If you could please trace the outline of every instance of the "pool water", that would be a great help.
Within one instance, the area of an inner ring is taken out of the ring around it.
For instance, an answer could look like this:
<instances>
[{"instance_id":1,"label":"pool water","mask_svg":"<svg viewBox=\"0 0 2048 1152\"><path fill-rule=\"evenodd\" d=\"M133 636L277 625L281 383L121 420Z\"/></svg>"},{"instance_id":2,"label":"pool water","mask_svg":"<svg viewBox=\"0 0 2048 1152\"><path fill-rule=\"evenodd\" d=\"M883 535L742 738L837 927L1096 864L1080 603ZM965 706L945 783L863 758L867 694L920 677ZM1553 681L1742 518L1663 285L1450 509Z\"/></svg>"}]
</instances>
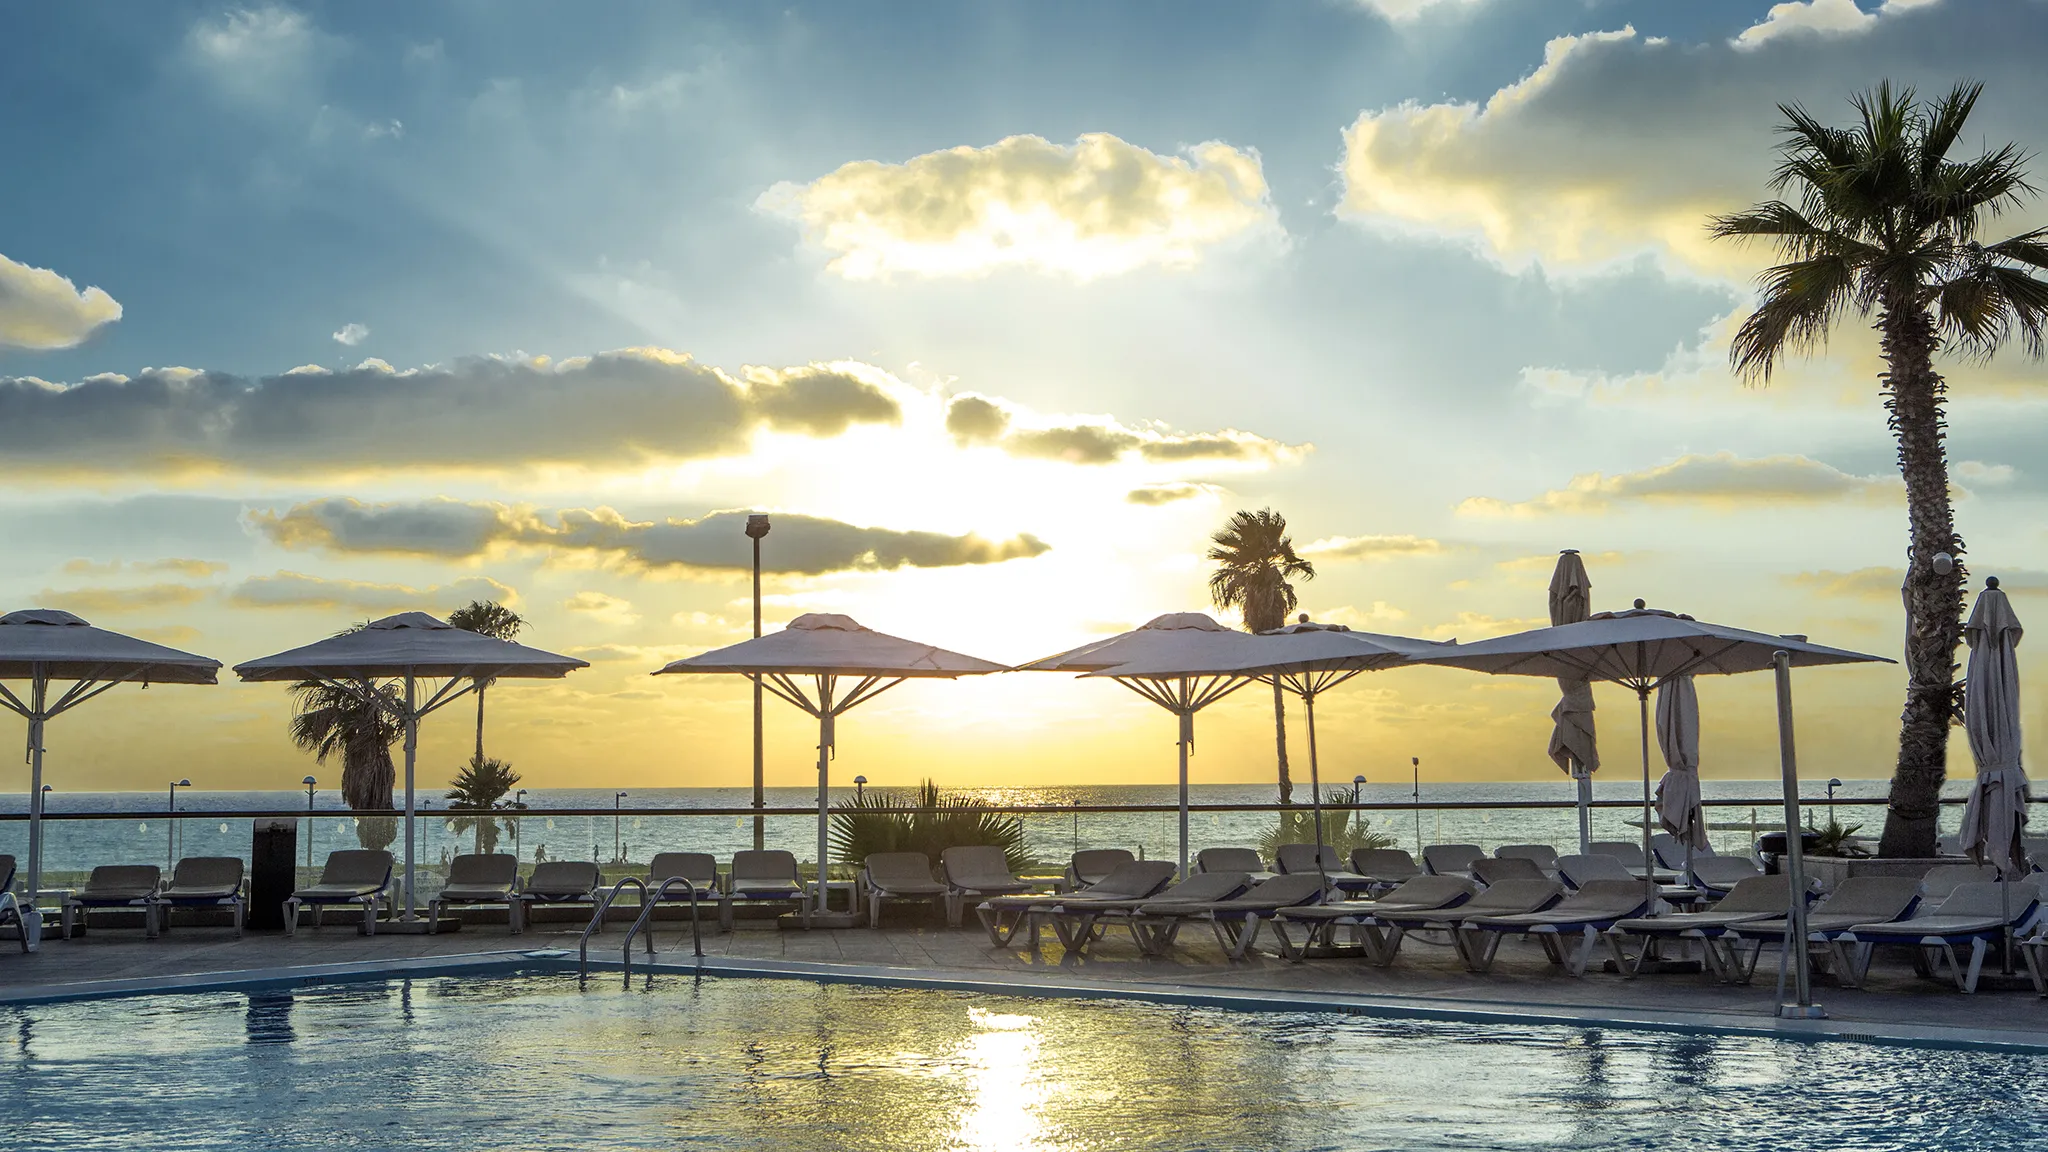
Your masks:
<instances>
[{"instance_id":1,"label":"pool water","mask_svg":"<svg viewBox=\"0 0 2048 1152\"><path fill-rule=\"evenodd\" d=\"M535 976L425 979L250 993L173 995L0 1010L9 1043L0 1080L0 1144L10 1149L894 1149L1051 1150L1168 1149L1995 1149L2041 1147L2048 1134L2048 1057L1590 1029L1400 1022L1324 1013L1253 1014L1132 1002L1006 997L761 979L657 977L650 986Z\"/></svg>"}]
</instances>

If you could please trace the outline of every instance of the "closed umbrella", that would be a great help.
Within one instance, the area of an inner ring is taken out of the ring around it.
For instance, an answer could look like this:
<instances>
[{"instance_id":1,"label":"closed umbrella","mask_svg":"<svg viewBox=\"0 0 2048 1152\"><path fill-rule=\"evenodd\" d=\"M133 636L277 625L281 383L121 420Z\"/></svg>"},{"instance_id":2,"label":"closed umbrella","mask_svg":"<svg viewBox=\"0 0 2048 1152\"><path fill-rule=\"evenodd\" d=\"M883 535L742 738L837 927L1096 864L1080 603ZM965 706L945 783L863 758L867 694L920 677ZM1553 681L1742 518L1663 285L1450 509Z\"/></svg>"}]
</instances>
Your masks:
<instances>
[{"instance_id":1,"label":"closed umbrella","mask_svg":"<svg viewBox=\"0 0 2048 1152\"><path fill-rule=\"evenodd\" d=\"M1582 678L1559 677L1560 701L1551 713L1553 728L1547 754L1575 781L1581 854L1590 849L1590 813L1592 794L1592 774L1599 766L1594 717L1595 703L1590 682ZM1590 578L1577 549L1561 551L1549 587L1549 616L1552 627L1584 621L1590 615Z\"/></svg>"},{"instance_id":2,"label":"closed umbrella","mask_svg":"<svg viewBox=\"0 0 2048 1152\"><path fill-rule=\"evenodd\" d=\"M1110 677L1137 694L1174 714L1178 720L1179 780L1179 865L1182 876L1188 873L1189 841L1188 765L1194 742L1194 716L1201 710L1260 677L1257 669L1271 660L1271 645L1261 645L1258 637L1225 627L1204 613L1162 614L1139 628L1021 665L1015 671L1062 671Z\"/></svg>"},{"instance_id":3,"label":"closed umbrella","mask_svg":"<svg viewBox=\"0 0 2048 1152\"><path fill-rule=\"evenodd\" d=\"M1665 830L1679 839L1686 847L1686 873L1690 876L1694 851L1708 847L1699 775L1699 711L1693 675L1683 675L1666 680L1657 690L1656 719L1658 742L1668 769L1655 790L1658 821Z\"/></svg>"},{"instance_id":4,"label":"closed umbrella","mask_svg":"<svg viewBox=\"0 0 2048 1152\"><path fill-rule=\"evenodd\" d=\"M1736 674L1776 668L1788 864L1794 896L1789 903L1790 939L1804 940L1803 865L1799 848L1799 805L1791 722L1790 667L1890 660L1813 644L1802 636L1768 634L1698 621L1688 616L1646 608L1639 599L1632 611L1598 613L1585 621L1476 642L1417 658L1422 662L1470 668L1496 674L1518 674L1612 682L1635 690L1639 700L1643 793L1643 851L1647 864L1654 858L1649 841L1654 815L1649 781L1650 695L1663 684L1678 677L1702 674ZM1805 951L1792 947L1797 1004L1780 1006L1783 1014L1805 1016L1819 1013L1811 1003Z\"/></svg>"},{"instance_id":5,"label":"closed umbrella","mask_svg":"<svg viewBox=\"0 0 2048 1152\"><path fill-rule=\"evenodd\" d=\"M1977 861L1999 867L2006 918L2010 922L2010 881L2015 874L2024 875L2029 868L2023 841L2029 798L2029 783L2023 769L2020 700L2016 650L2024 631L1996 577L1991 577L1978 598L1964 632L1970 651L1966 667L1964 728L1978 773L1962 814L1961 839L1966 852ZM2010 971L2011 944L2009 937L2004 950L2006 970Z\"/></svg>"},{"instance_id":6,"label":"closed umbrella","mask_svg":"<svg viewBox=\"0 0 2048 1152\"><path fill-rule=\"evenodd\" d=\"M28 720L27 757L31 766L27 898L32 905L40 892L43 805L44 731L51 719L123 683L216 684L221 662L95 627L70 612L43 609L16 611L0 617L0 705ZM25 698L8 687L4 680L27 681ZM52 698L53 685L68 684Z\"/></svg>"},{"instance_id":7,"label":"closed umbrella","mask_svg":"<svg viewBox=\"0 0 2048 1152\"><path fill-rule=\"evenodd\" d=\"M836 743L836 720L841 714L912 678L948 679L1003 671L1006 666L869 629L844 614L808 613L794 619L781 631L667 664L653 674L736 674L759 678L762 687L819 720L817 861L819 909L824 907L828 866L829 766ZM800 680L811 680L813 691L808 694ZM850 687L842 686L842 678L854 680Z\"/></svg>"},{"instance_id":8,"label":"closed umbrella","mask_svg":"<svg viewBox=\"0 0 2048 1152\"><path fill-rule=\"evenodd\" d=\"M377 620L357 629L308 645L237 665L234 670L244 682L318 681L386 711L404 728L404 918L411 921L416 907L415 773L419 723L422 718L474 690L479 682L521 678L557 679L589 665L584 661L454 627L424 612L407 612ZM402 706L378 689L380 679L403 684ZM420 699L420 680L441 681Z\"/></svg>"}]
</instances>

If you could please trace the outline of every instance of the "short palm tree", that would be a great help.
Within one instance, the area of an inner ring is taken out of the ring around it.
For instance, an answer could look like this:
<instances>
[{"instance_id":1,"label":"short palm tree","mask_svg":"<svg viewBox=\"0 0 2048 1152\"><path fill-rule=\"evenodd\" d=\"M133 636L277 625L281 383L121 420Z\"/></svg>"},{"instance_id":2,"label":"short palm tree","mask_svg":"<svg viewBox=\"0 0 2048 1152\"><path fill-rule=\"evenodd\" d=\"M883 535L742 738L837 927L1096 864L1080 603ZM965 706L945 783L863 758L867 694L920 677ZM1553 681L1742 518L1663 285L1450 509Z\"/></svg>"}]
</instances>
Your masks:
<instances>
[{"instance_id":1,"label":"short palm tree","mask_svg":"<svg viewBox=\"0 0 2048 1152\"><path fill-rule=\"evenodd\" d=\"M1292 546L1285 517L1268 508L1255 512L1239 510L1213 539L1206 558L1219 564L1208 580L1212 599L1219 610L1239 609L1247 631L1255 633L1280 627L1299 602L1290 581L1314 579L1315 571L1312 563L1299 557ZM1292 783L1286 743L1284 692L1276 677L1273 687L1280 804L1292 804Z\"/></svg>"},{"instance_id":2,"label":"short palm tree","mask_svg":"<svg viewBox=\"0 0 2048 1152\"><path fill-rule=\"evenodd\" d=\"M404 702L395 686L380 687L364 679L351 688L320 680L300 680L291 686L296 711L290 723L290 734L295 746L313 753L321 764L338 755L342 764L341 795L349 808L358 811L392 811L395 770L389 747L403 736L403 728L396 717ZM369 702L371 694L380 694L390 703L383 708Z\"/></svg>"},{"instance_id":3,"label":"short palm tree","mask_svg":"<svg viewBox=\"0 0 2048 1152\"><path fill-rule=\"evenodd\" d=\"M1824 125L1798 105L1782 105L1781 159L1771 187L1797 201L1774 200L1710 222L1716 238L1772 243L1783 262L1761 274L1761 301L1734 338L1730 357L1739 374L1764 381L1787 352L1817 350L1845 315L1874 316L1887 371L1880 378L1906 490L1910 537L1905 579L1907 696L1880 855L1925 857L1935 854L1939 789L1945 777L1949 727L1960 701L1953 677L1963 603L1963 541L1955 530L1945 449L1945 383L1932 362L1943 347L1981 361L2013 338L2033 357L2043 355L2048 286L2029 271L2048 268L2048 230L2034 230L1987 245L1978 234L1989 219L2021 205L2035 190L2025 182L2024 156L2010 144L1969 159L1951 159L1982 86L1964 83L1927 103L1886 83L1853 101L1859 120L1847 129Z\"/></svg>"},{"instance_id":4,"label":"short palm tree","mask_svg":"<svg viewBox=\"0 0 2048 1152\"><path fill-rule=\"evenodd\" d=\"M449 811L464 813L451 821L457 834L466 831L474 832L476 853L494 852L499 832L497 818L478 814L492 812L503 806L505 799L522 779L507 763L494 759L480 759L462 767L446 795Z\"/></svg>"},{"instance_id":5,"label":"short palm tree","mask_svg":"<svg viewBox=\"0 0 2048 1152\"><path fill-rule=\"evenodd\" d=\"M494 601L474 601L450 614L448 621L451 626L510 642L526 626L526 621L514 611ZM476 706L476 725L473 764L485 763L484 738L485 694L493 680L479 678L475 684Z\"/></svg>"}]
</instances>

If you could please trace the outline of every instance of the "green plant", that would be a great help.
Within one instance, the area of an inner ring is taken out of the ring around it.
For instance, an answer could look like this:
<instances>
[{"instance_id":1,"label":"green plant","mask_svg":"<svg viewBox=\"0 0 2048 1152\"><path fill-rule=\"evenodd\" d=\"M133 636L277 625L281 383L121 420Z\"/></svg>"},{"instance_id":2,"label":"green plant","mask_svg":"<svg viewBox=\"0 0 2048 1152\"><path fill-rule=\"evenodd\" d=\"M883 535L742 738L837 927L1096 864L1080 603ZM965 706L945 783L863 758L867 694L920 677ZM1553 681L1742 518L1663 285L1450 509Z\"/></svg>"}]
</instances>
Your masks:
<instances>
[{"instance_id":1,"label":"green plant","mask_svg":"<svg viewBox=\"0 0 2048 1152\"><path fill-rule=\"evenodd\" d=\"M1832 857L1865 857L1870 855L1869 850L1852 840L1862 825L1843 825L1831 817L1825 825L1817 826L1810 814L1806 830L1817 837L1812 847L1807 850L1810 855Z\"/></svg>"},{"instance_id":2,"label":"green plant","mask_svg":"<svg viewBox=\"0 0 2048 1152\"><path fill-rule=\"evenodd\" d=\"M1391 846L1396 842L1391 835L1373 830L1362 813L1333 807L1350 803L1349 792L1341 790L1325 792L1324 801L1322 842L1336 851L1341 860L1357 848L1381 848ZM1287 844L1313 844L1316 840L1316 823L1313 809L1298 808L1282 811L1274 828L1261 837L1258 849L1267 860L1276 855L1279 846Z\"/></svg>"},{"instance_id":3,"label":"green plant","mask_svg":"<svg viewBox=\"0 0 2048 1152\"><path fill-rule=\"evenodd\" d=\"M463 767L446 795L450 811L470 814L455 817L449 822L456 833L474 832L476 853L494 852L500 831L499 821L494 817L475 814L494 811L504 806L504 799L522 779L506 762L479 757Z\"/></svg>"},{"instance_id":4,"label":"green plant","mask_svg":"<svg viewBox=\"0 0 2048 1152\"><path fill-rule=\"evenodd\" d=\"M495 601L473 601L449 615L448 622L452 627L511 642L526 625L526 621L514 611ZM487 690L494 680L479 677L475 682L476 710L475 745L473 759L478 762L485 760L484 743L485 698Z\"/></svg>"},{"instance_id":5,"label":"green plant","mask_svg":"<svg viewBox=\"0 0 2048 1152\"><path fill-rule=\"evenodd\" d=\"M944 848L987 845L1001 847L1013 872L1025 872L1038 864L1029 851L1021 817L990 812L985 802L967 795L942 793L933 781L926 780L914 794L871 790L836 805L830 821L829 845L836 860L856 864L875 852L921 851L936 864Z\"/></svg>"},{"instance_id":6,"label":"green plant","mask_svg":"<svg viewBox=\"0 0 2048 1152\"><path fill-rule=\"evenodd\" d=\"M1286 517L1268 508L1255 512L1239 510L1223 529L1214 534L1206 558L1219 564L1208 580L1213 602L1220 610L1239 609L1247 631L1256 633L1282 627L1299 601L1289 579L1310 580L1316 576L1313 563L1298 556L1287 533ZM1293 784L1287 750L1284 689L1278 677L1271 679L1275 721L1279 803L1291 804Z\"/></svg>"}]
</instances>

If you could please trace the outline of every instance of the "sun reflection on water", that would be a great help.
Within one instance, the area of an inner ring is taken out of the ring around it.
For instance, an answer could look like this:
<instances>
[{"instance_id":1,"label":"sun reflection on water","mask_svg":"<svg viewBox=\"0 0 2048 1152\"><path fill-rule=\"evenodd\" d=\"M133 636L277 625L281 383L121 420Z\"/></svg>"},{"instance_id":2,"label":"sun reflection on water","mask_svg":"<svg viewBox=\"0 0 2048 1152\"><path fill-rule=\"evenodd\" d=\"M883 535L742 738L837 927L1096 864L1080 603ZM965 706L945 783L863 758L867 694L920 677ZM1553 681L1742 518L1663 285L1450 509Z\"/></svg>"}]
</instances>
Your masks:
<instances>
[{"instance_id":1,"label":"sun reflection on water","mask_svg":"<svg viewBox=\"0 0 2048 1152\"><path fill-rule=\"evenodd\" d=\"M1000 1013L970 1006L967 1015L978 1031L957 1046L955 1052L971 1082L971 1101L956 1130L953 1146L978 1152L1036 1152L1051 1146L1044 1142L1045 1126L1040 1111L1050 1093L1037 1064L1043 1041L1035 1016Z\"/></svg>"}]
</instances>

